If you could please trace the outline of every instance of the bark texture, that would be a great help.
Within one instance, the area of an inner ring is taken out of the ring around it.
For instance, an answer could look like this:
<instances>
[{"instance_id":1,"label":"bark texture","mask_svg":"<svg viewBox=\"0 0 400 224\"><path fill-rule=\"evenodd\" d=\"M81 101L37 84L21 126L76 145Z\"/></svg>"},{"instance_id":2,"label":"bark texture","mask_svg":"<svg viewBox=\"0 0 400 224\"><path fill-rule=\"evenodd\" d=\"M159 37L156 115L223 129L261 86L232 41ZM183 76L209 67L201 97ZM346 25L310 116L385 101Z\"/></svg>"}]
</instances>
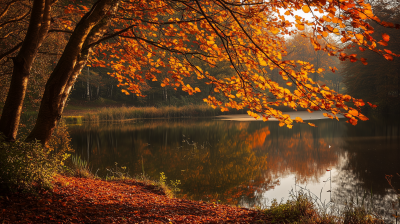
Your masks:
<instances>
[{"instance_id":1,"label":"bark texture","mask_svg":"<svg viewBox=\"0 0 400 224\"><path fill-rule=\"evenodd\" d=\"M118 4L118 0L99 0L94 5L90 11L80 20L71 36L69 41L59 61L46 84L44 94L41 103L37 120L35 126L25 141L32 141L39 140L43 145L49 141L54 128L61 117L67 98L77 77L86 63L91 51L91 47L86 47L93 43L103 36L107 25L109 16L115 12Z\"/></svg>"},{"instance_id":2,"label":"bark texture","mask_svg":"<svg viewBox=\"0 0 400 224\"><path fill-rule=\"evenodd\" d=\"M13 59L14 67L9 90L0 120L0 134L3 133L7 141L15 141L17 135L19 123L26 91L31 68L37 54L38 50L46 36L50 27L51 20L50 19L51 6L54 2L51 0L34 0L28 30L18 55Z\"/></svg>"}]
</instances>

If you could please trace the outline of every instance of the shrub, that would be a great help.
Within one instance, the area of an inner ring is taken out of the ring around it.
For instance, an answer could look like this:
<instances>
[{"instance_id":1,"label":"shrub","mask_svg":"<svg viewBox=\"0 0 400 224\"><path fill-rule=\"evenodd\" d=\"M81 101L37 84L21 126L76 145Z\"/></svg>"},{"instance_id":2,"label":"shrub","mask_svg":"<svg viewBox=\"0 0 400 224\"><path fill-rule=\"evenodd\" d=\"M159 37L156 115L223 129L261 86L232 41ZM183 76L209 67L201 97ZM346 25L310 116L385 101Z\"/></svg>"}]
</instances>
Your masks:
<instances>
[{"instance_id":1,"label":"shrub","mask_svg":"<svg viewBox=\"0 0 400 224\"><path fill-rule=\"evenodd\" d=\"M292 195L293 200L289 200L285 203L278 203L275 198L270 208L265 210L265 214L271 218L271 223L311 223L315 222L317 215L316 210L313 203L311 198L304 193L300 192L296 195Z\"/></svg>"},{"instance_id":2,"label":"shrub","mask_svg":"<svg viewBox=\"0 0 400 224\"><path fill-rule=\"evenodd\" d=\"M52 186L52 181L55 174L62 169L63 163L69 156L66 152L71 150L69 143L70 139L65 125L62 122L55 130L52 138L46 146L42 146L39 142L29 143L24 142L20 139L14 142L8 142L4 141L4 137L0 136L0 190L3 194L15 192L36 192L42 189L50 189Z\"/></svg>"}]
</instances>

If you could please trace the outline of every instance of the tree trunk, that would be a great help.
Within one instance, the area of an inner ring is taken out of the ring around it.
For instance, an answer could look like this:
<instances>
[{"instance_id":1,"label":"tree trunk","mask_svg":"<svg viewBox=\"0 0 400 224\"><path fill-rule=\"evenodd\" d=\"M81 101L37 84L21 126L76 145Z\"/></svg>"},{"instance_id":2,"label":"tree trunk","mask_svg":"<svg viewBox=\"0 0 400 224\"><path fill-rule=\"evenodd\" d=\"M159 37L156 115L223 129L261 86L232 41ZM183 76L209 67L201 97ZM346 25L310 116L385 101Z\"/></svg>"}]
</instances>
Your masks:
<instances>
[{"instance_id":1,"label":"tree trunk","mask_svg":"<svg viewBox=\"0 0 400 224\"><path fill-rule=\"evenodd\" d=\"M15 141L17 135L19 123L26 91L31 68L37 54L38 50L46 36L50 27L50 19L51 5L55 2L51 0L35 0L32 7L32 11L27 32L21 48L18 54L13 60L14 64L10 87L0 121L0 133L4 134L7 141Z\"/></svg>"},{"instance_id":2,"label":"tree trunk","mask_svg":"<svg viewBox=\"0 0 400 224\"><path fill-rule=\"evenodd\" d=\"M88 66L87 81L87 91L85 92L87 92L86 96L86 100L89 101L90 101L90 90L89 75L89 68Z\"/></svg>"},{"instance_id":3,"label":"tree trunk","mask_svg":"<svg viewBox=\"0 0 400 224\"><path fill-rule=\"evenodd\" d=\"M100 84L98 82L97 90L96 99L99 99L100 88Z\"/></svg>"},{"instance_id":4,"label":"tree trunk","mask_svg":"<svg viewBox=\"0 0 400 224\"><path fill-rule=\"evenodd\" d=\"M57 122L61 117L68 96L77 77L85 65L90 54L92 48L85 48L96 41L104 35L106 27L108 23L107 18L107 14L112 15L115 11L119 2L115 0L98 0L87 14L80 20L71 36L59 61L46 84L44 94L41 103L37 120L35 126L25 141L30 141L39 140L42 144L46 144L49 140Z\"/></svg>"}]
</instances>

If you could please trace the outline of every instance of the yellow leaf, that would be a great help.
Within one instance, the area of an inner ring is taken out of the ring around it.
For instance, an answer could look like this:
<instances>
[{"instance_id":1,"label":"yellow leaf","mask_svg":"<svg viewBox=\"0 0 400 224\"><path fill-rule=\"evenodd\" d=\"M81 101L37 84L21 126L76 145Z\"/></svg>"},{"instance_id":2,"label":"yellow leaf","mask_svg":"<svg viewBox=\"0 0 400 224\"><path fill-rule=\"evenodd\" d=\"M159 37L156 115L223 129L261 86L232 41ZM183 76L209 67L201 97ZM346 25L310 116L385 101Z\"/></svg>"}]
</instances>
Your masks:
<instances>
[{"instance_id":1,"label":"yellow leaf","mask_svg":"<svg viewBox=\"0 0 400 224\"><path fill-rule=\"evenodd\" d=\"M365 37L361 34L355 34L355 37L361 42L363 42L363 37Z\"/></svg>"},{"instance_id":2,"label":"yellow leaf","mask_svg":"<svg viewBox=\"0 0 400 224\"><path fill-rule=\"evenodd\" d=\"M267 66L267 62L265 61L261 58L259 58L260 64L262 66Z\"/></svg>"},{"instance_id":3,"label":"yellow leaf","mask_svg":"<svg viewBox=\"0 0 400 224\"><path fill-rule=\"evenodd\" d=\"M338 35L339 35L339 31L336 27L333 31L333 33L337 34Z\"/></svg>"},{"instance_id":4,"label":"yellow leaf","mask_svg":"<svg viewBox=\"0 0 400 224\"><path fill-rule=\"evenodd\" d=\"M302 10L306 13L310 12L310 9L308 5L304 5L302 8Z\"/></svg>"},{"instance_id":5,"label":"yellow leaf","mask_svg":"<svg viewBox=\"0 0 400 224\"><path fill-rule=\"evenodd\" d=\"M303 123L304 122L302 118L298 117L296 117L295 120L297 122Z\"/></svg>"},{"instance_id":6,"label":"yellow leaf","mask_svg":"<svg viewBox=\"0 0 400 224\"><path fill-rule=\"evenodd\" d=\"M281 31L279 29L275 27L271 27L270 29L273 34L277 34Z\"/></svg>"}]
</instances>

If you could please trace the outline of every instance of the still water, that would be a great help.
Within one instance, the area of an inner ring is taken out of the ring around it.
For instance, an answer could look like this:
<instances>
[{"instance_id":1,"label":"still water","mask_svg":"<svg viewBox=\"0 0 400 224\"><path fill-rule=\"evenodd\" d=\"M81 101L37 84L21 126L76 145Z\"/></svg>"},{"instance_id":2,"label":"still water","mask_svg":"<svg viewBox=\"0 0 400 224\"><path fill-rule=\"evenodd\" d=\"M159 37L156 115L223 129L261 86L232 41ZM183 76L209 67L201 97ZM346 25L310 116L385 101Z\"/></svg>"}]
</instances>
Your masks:
<instances>
[{"instance_id":1,"label":"still water","mask_svg":"<svg viewBox=\"0 0 400 224\"><path fill-rule=\"evenodd\" d=\"M330 198L347 198L364 195L372 190L374 199L379 203L388 202L395 199L394 192L385 178L386 174L400 173L400 126L398 120L378 119L360 123L355 127L342 120L338 121L327 119L314 120L315 128L305 124L295 124L292 129L278 126L278 122L241 121L232 115L232 119L181 119L132 121L120 123L106 123L75 125L68 126L73 147L79 155L89 162L99 176L106 176L106 168L115 168L115 163L128 169L130 174L139 174L143 171L153 179L159 179L161 171L165 173L168 183L172 180L181 180L179 197L190 199L232 204L248 207L268 205L273 198L286 200L289 196L289 191L304 188L308 189L323 202L329 202ZM394 177L393 184L398 185L400 177Z\"/></svg>"}]
</instances>

